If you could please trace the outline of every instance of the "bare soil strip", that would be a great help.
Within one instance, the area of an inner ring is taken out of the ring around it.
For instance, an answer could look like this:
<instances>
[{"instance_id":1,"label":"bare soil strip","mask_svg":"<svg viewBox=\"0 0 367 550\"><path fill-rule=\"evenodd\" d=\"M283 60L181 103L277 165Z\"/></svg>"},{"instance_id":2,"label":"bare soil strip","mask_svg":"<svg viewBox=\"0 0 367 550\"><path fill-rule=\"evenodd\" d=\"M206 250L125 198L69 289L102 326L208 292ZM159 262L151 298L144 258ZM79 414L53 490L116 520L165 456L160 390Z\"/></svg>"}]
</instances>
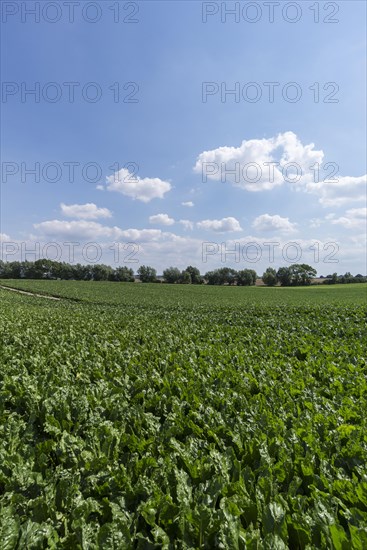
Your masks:
<instances>
[{"instance_id":1,"label":"bare soil strip","mask_svg":"<svg viewBox=\"0 0 367 550\"><path fill-rule=\"evenodd\" d=\"M0 285L0 288L3 289L15 292L20 294L47 299L52 300L60 301L62 299L57 297L39 294L31 292L13 288L11 287Z\"/></svg>"}]
</instances>

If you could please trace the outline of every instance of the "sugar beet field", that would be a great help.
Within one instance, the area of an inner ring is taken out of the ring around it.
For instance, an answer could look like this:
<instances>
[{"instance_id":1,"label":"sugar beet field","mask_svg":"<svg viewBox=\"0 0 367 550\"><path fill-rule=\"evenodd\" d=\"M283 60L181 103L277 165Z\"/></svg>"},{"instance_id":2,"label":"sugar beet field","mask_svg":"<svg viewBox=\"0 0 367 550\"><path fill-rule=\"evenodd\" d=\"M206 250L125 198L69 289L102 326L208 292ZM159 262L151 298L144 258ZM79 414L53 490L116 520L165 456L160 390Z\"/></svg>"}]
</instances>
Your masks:
<instances>
[{"instance_id":1,"label":"sugar beet field","mask_svg":"<svg viewBox=\"0 0 367 550\"><path fill-rule=\"evenodd\" d=\"M4 285L62 297L58 302L0 289L0 550L47 549L308 549L365 550L367 546L367 374L366 284L299 288L210 287L206 286L54 281L2 281Z\"/></svg>"}]
</instances>

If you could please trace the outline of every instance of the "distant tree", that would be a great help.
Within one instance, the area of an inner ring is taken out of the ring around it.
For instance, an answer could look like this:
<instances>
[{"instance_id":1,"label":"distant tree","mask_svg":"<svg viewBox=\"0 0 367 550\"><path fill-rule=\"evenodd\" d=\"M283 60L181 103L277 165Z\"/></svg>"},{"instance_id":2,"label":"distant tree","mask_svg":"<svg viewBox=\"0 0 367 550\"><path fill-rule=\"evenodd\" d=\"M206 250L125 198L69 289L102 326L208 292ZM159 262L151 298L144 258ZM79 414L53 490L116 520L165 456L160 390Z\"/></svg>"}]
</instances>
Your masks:
<instances>
[{"instance_id":1,"label":"distant tree","mask_svg":"<svg viewBox=\"0 0 367 550\"><path fill-rule=\"evenodd\" d=\"M236 283L237 277L237 271L231 268L226 267L218 269L219 274L220 284L224 284L233 285Z\"/></svg>"},{"instance_id":2,"label":"distant tree","mask_svg":"<svg viewBox=\"0 0 367 550\"><path fill-rule=\"evenodd\" d=\"M119 282L134 282L135 280L134 273L133 269L129 268L125 266L120 266L122 267L117 267L114 271L112 280Z\"/></svg>"},{"instance_id":3,"label":"distant tree","mask_svg":"<svg viewBox=\"0 0 367 550\"><path fill-rule=\"evenodd\" d=\"M276 285L278 281L277 274L276 270L274 268L268 267L261 278L266 286L274 286Z\"/></svg>"},{"instance_id":4,"label":"distant tree","mask_svg":"<svg viewBox=\"0 0 367 550\"><path fill-rule=\"evenodd\" d=\"M294 264L290 266L291 282L292 286L301 286L310 285L313 278L316 276L317 272L315 269L307 264Z\"/></svg>"},{"instance_id":5,"label":"distant tree","mask_svg":"<svg viewBox=\"0 0 367 550\"><path fill-rule=\"evenodd\" d=\"M186 270L184 270L180 275L179 279L179 283L184 284L190 284L192 283L191 274Z\"/></svg>"},{"instance_id":6,"label":"distant tree","mask_svg":"<svg viewBox=\"0 0 367 550\"><path fill-rule=\"evenodd\" d=\"M246 269L238 271L237 276L237 285L240 286L248 286L255 285L257 277L257 275L255 271L250 269Z\"/></svg>"},{"instance_id":7,"label":"distant tree","mask_svg":"<svg viewBox=\"0 0 367 550\"><path fill-rule=\"evenodd\" d=\"M316 276L317 272L314 268L306 264L293 264L289 267L283 267L279 269L276 275L282 286L302 286L311 284L312 279Z\"/></svg>"},{"instance_id":8,"label":"distant tree","mask_svg":"<svg viewBox=\"0 0 367 550\"><path fill-rule=\"evenodd\" d=\"M42 260L38 260L34 262L28 262L28 261L23 263L23 273L25 278L34 279L41 279L43 274L42 264Z\"/></svg>"},{"instance_id":9,"label":"distant tree","mask_svg":"<svg viewBox=\"0 0 367 550\"><path fill-rule=\"evenodd\" d=\"M12 275L11 278L26 278L33 279L37 278L35 274L34 262L26 261L20 262L11 262L8 264L8 271L10 271Z\"/></svg>"},{"instance_id":10,"label":"distant tree","mask_svg":"<svg viewBox=\"0 0 367 550\"><path fill-rule=\"evenodd\" d=\"M349 283L353 282L354 277L353 276L350 272L346 272L341 278L342 279L341 282L347 284L345 283Z\"/></svg>"},{"instance_id":11,"label":"distant tree","mask_svg":"<svg viewBox=\"0 0 367 550\"><path fill-rule=\"evenodd\" d=\"M39 259L34 262L30 262L29 265L27 274L25 276L30 278L41 279L52 279L56 278L55 273L57 270L58 262L48 259Z\"/></svg>"},{"instance_id":12,"label":"distant tree","mask_svg":"<svg viewBox=\"0 0 367 550\"><path fill-rule=\"evenodd\" d=\"M349 272L347 272L343 275L339 275L339 277L337 273L335 273L332 275L328 275L328 276L324 282L324 284L335 284L340 283L338 284L358 283L367 282L367 277L364 276L360 274L354 276Z\"/></svg>"},{"instance_id":13,"label":"distant tree","mask_svg":"<svg viewBox=\"0 0 367 550\"><path fill-rule=\"evenodd\" d=\"M151 282L155 282L156 280L156 270L152 267L143 265L141 266L140 266L137 272L140 278L141 282L146 283Z\"/></svg>"},{"instance_id":14,"label":"distant tree","mask_svg":"<svg viewBox=\"0 0 367 550\"><path fill-rule=\"evenodd\" d=\"M185 271L189 273L191 277L191 280L192 284L203 284L204 280L203 279L198 268L192 266L188 266Z\"/></svg>"},{"instance_id":15,"label":"distant tree","mask_svg":"<svg viewBox=\"0 0 367 550\"><path fill-rule=\"evenodd\" d=\"M15 278L38 279L88 280L94 280L98 281L102 280L119 281L135 281L133 269L125 267L120 267L115 270L110 266L102 264L87 265L75 264L71 264L43 258L32 262L28 261L18 262L6 262L0 261L0 278Z\"/></svg>"},{"instance_id":16,"label":"distant tree","mask_svg":"<svg viewBox=\"0 0 367 550\"><path fill-rule=\"evenodd\" d=\"M338 276L336 272L333 274L331 274L327 275L323 282L323 284L331 285L332 284L336 284L338 281Z\"/></svg>"},{"instance_id":17,"label":"distant tree","mask_svg":"<svg viewBox=\"0 0 367 550\"><path fill-rule=\"evenodd\" d=\"M226 267L220 268L213 271L207 272L204 277L207 281L209 285L222 285L226 284L231 285L235 284L237 276L237 271L231 268Z\"/></svg>"},{"instance_id":18,"label":"distant tree","mask_svg":"<svg viewBox=\"0 0 367 550\"><path fill-rule=\"evenodd\" d=\"M71 268L71 278L77 280L91 280L93 275L92 268L92 266L88 265L84 265L77 263L79 264L72 265Z\"/></svg>"},{"instance_id":19,"label":"distant tree","mask_svg":"<svg viewBox=\"0 0 367 550\"><path fill-rule=\"evenodd\" d=\"M9 269L8 274L9 274L9 278L12 278L17 279L22 277L23 276L23 272L22 263L18 261L13 261L15 262L10 262L8 265Z\"/></svg>"},{"instance_id":20,"label":"distant tree","mask_svg":"<svg viewBox=\"0 0 367 550\"><path fill-rule=\"evenodd\" d=\"M181 273L179 269L175 267L169 267L163 271L163 276L166 282L171 284L178 283L180 279L181 275Z\"/></svg>"},{"instance_id":21,"label":"distant tree","mask_svg":"<svg viewBox=\"0 0 367 550\"><path fill-rule=\"evenodd\" d=\"M74 266L70 264L63 262L64 263L59 263L56 269L55 270L55 274L56 278L58 278L62 279L69 280L74 278Z\"/></svg>"},{"instance_id":22,"label":"distant tree","mask_svg":"<svg viewBox=\"0 0 367 550\"><path fill-rule=\"evenodd\" d=\"M4 262L0 260L0 278L4 279L8 278L12 278L12 269L11 271L10 263L6 262Z\"/></svg>"},{"instance_id":23,"label":"distant tree","mask_svg":"<svg viewBox=\"0 0 367 550\"><path fill-rule=\"evenodd\" d=\"M92 277L93 281L108 281L113 271L111 267L103 264L94 264L91 269Z\"/></svg>"},{"instance_id":24,"label":"distant tree","mask_svg":"<svg viewBox=\"0 0 367 550\"><path fill-rule=\"evenodd\" d=\"M208 285L213 285L218 284L217 279L218 281L218 276L216 272L217 271L209 271L204 275L204 279L205 279Z\"/></svg>"},{"instance_id":25,"label":"distant tree","mask_svg":"<svg viewBox=\"0 0 367 550\"><path fill-rule=\"evenodd\" d=\"M288 267L283 267L279 268L276 274L277 278L282 286L290 286L291 284L291 275L290 268Z\"/></svg>"},{"instance_id":26,"label":"distant tree","mask_svg":"<svg viewBox=\"0 0 367 550\"><path fill-rule=\"evenodd\" d=\"M337 272L334 272L331 277L331 283L333 284L337 284L338 280L338 276Z\"/></svg>"}]
</instances>

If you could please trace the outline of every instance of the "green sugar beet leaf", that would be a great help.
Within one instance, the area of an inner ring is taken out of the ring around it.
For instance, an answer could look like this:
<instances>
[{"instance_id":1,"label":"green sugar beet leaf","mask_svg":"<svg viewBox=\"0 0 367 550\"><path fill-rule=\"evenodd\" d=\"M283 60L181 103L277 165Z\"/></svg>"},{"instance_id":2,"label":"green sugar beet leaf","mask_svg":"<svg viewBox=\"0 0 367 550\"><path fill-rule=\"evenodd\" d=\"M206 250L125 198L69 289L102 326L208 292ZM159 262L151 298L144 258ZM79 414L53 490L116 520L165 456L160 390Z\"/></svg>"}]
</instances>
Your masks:
<instances>
[{"instance_id":1,"label":"green sugar beet leaf","mask_svg":"<svg viewBox=\"0 0 367 550\"><path fill-rule=\"evenodd\" d=\"M47 301L0 289L0 548L110 549L249 549L272 548L364 550L367 546L367 439L367 361L366 306L360 290L344 288L339 292L338 286L298 289L187 285L130 285L122 283L18 280L15 284L63 296L61 301Z\"/></svg>"}]
</instances>

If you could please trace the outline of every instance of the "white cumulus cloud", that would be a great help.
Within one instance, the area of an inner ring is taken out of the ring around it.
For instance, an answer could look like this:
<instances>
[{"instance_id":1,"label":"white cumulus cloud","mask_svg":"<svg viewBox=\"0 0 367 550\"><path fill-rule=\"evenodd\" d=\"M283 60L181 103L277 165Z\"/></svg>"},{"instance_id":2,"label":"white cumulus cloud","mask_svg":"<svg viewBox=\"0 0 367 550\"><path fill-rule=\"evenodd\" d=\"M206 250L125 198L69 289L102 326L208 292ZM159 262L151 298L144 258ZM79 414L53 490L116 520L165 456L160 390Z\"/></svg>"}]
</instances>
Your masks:
<instances>
[{"instance_id":1,"label":"white cumulus cloud","mask_svg":"<svg viewBox=\"0 0 367 550\"><path fill-rule=\"evenodd\" d=\"M366 200L366 195L367 175L358 177L346 176L343 177L337 176L329 180L317 182L310 182L306 185L309 192L317 194L319 197L319 202L326 207L339 207L351 202L361 202ZM331 180L335 178L335 182Z\"/></svg>"},{"instance_id":2,"label":"white cumulus cloud","mask_svg":"<svg viewBox=\"0 0 367 550\"><path fill-rule=\"evenodd\" d=\"M338 174L338 165L333 162L325 163L323 150L315 148L314 143L304 145L294 132L288 131L271 138L244 140L239 147L225 146L202 152L198 157L193 171L201 175L203 183L209 180L226 182L248 191L255 192L269 190L284 184L290 185L291 189L300 190L318 195L320 203L326 207L343 205L352 202L366 201L366 192L367 176L343 176Z\"/></svg>"},{"instance_id":3,"label":"white cumulus cloud","mask_svg":"<svg viewBox=\"0 0 367 550\"><path fill-rule=\"evenodd\" d=\"M75 204L67 205L62 202L60 206L62 214L68 217L78 218L83 219L88 219L109 218L113 216L110 210L106 208L99 208L96 204L92 203L80 204Z\"/></svg>"},{"instance_id":4,"label":"white cumulus cloud","mask_svg":"<svg viewBox=\"0 0 367 550\"><path fill-rule=\"evenodd\" d=\"M34 228L38 230L44 237L51 237L57 239L73 238L82 240L89 239L96 241L100 239L138 241L150 241L161 237L162 233L161 230L149 229L128 229L124 230L116 226L106 226L96 222L84 220L72 221L54 220L34 224Z\"/></svg>"},{"instance_id":5,"label":"white cumulus cloud","mask_svg":"<svg viewBox=\"0 0 367 550\"><path fill-rule=\"evenodd\" d=\"M171 190L171 185L170 183L159 178L141 178L131 173L126 169L124 168L112 175L107 177L107 190L118 192L124 195L146 203L156 198L164 198L164 195Z\"/></svg>"},{"instance_id":6,"label":"white cumulus cloud","mask_svg":"<svg viewBox=\"0 0 367 550\"><path fill-rule=\"evenodd\" d=\"M239 222L236 218L232 217L227 217L219 220L216 219L212 220L209 219L201 221L196 224L198 228L222 233L227 232L231 232L242 231L242 229Z\"/></svg>"},{"instance_id":7,"label":"white cumulus cloud","mask_svg":"<svg viewBox=\"0 0 367 550\"><path fill-rule=\"evenodd\" d=\"M179 219L179 223L183 226L185 230L193 230L194 226L194 223L192 221L184 219L180 220Z\"/></svg>"},{"instance_id":8,"label":"white cumulus cloud","mask_svg":"<svg viewBox=\"0 0 367 550\"><path fill-rule=\"evenodd\" d=\"M128 229L126 230L120 230L120 239L124 239L130 242L146 242L148 243L158 241L165 235L161 230L153 229Z\"/></svg>"},{"instance_id":9,"label":"white cumulus cloud","mask_svg":"<svg viewBox=\"0 0 367 550\"><path fill-rule=\"evenodd\" d=\"M367 230L367 208L364 207L360 208L348 209L343 216L335 219L332 219L331 223L336 225L340 225L347 229L361 229Z\"/></svg>"},{"instance_id":10,"label":"white cumulus cloud","mask_svg":"<svg viewBox=\"0 0 367 550\"><path fill-rule=\"evenodd\" d=\"M257 217L252 224L252 227L258 231L265 232L275 231L285 233L292 233L296 231L296 223L289 222L289 218L282 217L278 215L263 214Z\"/></svg>"},{"instance_id":11,"label":"white cumulus cloud","mask_svg":"<svg viewBox=\"0 0 367 550\"><path fill-rule=\"evenodd\" d=\"M70 221L60 220L50 220L34 224L34 228L40 231L42 235L49 237L58 238L96 239L101 238L118 238L119 228L113 227L105 226L97 222L84 220L74 220Z\"/></svg>"},{"instance_id":12,"label":"white cumulus cloud","mask_svg":"<svg viewBox=\"0 0 367 550\"><path fill-rule=\"evenodd\" d=\"M158 215L153 215L149 217L149 222L152 224L162 225L167 226L172 225L176 222L175 221L172 217L171 219L167 214L156 214Z\"/></svg>"},{"instance_id":13,"label":"white cumulus cloud","mask_svg":"<svg viewBox=\"0 0 367 550\"><path fill-rule=\"evenodd\" d=\"M133 250L141 265L151 265L161 273L169 264L183 269L188 265L196 265L202 273L222 265L223 252L229 251L228 265L237 269L245 262L249 262L258 273L262 273L271 263L277 268L284 265L284 257L290 245L289 254L293 254L296 247L300 247L301 255L297 261L315 266L321 274L326 275L329 271L326 260L331 254L338 259L338 272L342 273L346 271L365 273L366 243L365 232L360 230L350 231L342 230L339 238L328 236L323 240L318 238L320 257L320 265L315 264L315 238L297 238L295 242L290 243L286 234L277 236L273 255L272 250L260 235L250 235L231 233L225 234L216 245L206 249L203 257L203 238L192 238L190 233L183 236L159 229L144 229L112 227L97 222L85 220L51 220L35 224L35 235L30 235L26 242L15 242L15 248L4 251L9 255L2 258L9 261L22 258L22 245L28 250L34 250L35 242L40 244L41 254L45 245L48 254L54 255L54 249L47 249L50 242L59 244L63 250L60 261L90 263L83 252L85 243L95 243L101 247L101 256L98 262L116 266L116 247L111 245L127 243L137 244L136 248L120 248L119 262L130 262L130 254ZM75 245L75 255L69 251L72 243ZM135 271L139 265L131 264ZM232 255L235 249L237 256ZM351 215L346 212L344 217ZM334 230L339 226L333 225ZM7 243L3 243L4 250ZM331 220L337 219L335 215ZM323 248L327 243L327 249Z\"/></svg>"},{"instance_id":14,"label":"white cumulus cloud","mask_svg":"<svg viewBox=\"0 0 367 550\"><path fill-rule=\"evenodd\" d=\"M194 172L202 174L202 181L215 180L230 183L251 192L269 190L286 182L297 185L309 181L313 173L309 168L317 162L321 164L323 160L324 154L322 150L315 150L315 144L303 145L295 133L289 131L272 138L244 140L239 147L224 146L216 149L202 152L199 156L194 167Z\"/></svg>"},{"instance_id":15,"label":"white cumulus cloud","mask_svg":"<svg viewBox=\"0 0 367 550\"><path fill-rule=\"evenodd\" d=\"M191 201L186 201L188 202L184 202L180 203L183 205L181 206L192 207L194 206L194 203Z\"/></svg>"}]
</instances>

